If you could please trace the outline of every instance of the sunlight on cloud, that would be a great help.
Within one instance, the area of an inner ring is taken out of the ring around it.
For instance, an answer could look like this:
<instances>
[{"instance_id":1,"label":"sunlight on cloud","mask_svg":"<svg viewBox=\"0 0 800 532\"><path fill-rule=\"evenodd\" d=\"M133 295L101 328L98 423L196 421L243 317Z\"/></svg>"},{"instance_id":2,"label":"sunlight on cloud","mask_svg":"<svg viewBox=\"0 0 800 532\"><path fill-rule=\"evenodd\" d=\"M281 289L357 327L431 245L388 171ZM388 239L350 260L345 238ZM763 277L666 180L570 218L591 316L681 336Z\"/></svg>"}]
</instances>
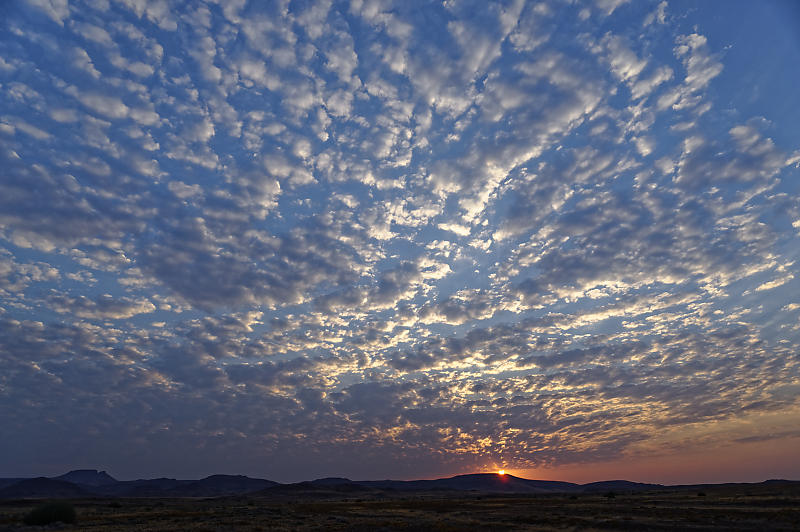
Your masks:
<instances>
[{"instance_id":1,"label":"sunlight on cloud","mask_svg":"<svg viewBox=\"0 0 800 532\"><path fill-rule=\"evenodd\" d=\"M23 439L66 442L62 456L78 461L84 452L135 440L183 452L223 468L226 455L243 467L303 475L333 468L331 455L387 476L433 461L439 474L497 462L521 470L682 451L693 435L715 443L729 433L743 441L759 432L759 415L771 426L797 408L797 328L798 148L786 117L757 101L758 91L729 94L724 85L742 69L737 51L756 37L728 43L711 21L666 2L446 2L422 6L390 1L248 2L82 1L31 0L9 4L0 26L0 165L0 356L3 423ZM7 459L34 464L33 450ZM108 452L109 460L123 463L123 453Z\"/></svg>"}]
</instances>

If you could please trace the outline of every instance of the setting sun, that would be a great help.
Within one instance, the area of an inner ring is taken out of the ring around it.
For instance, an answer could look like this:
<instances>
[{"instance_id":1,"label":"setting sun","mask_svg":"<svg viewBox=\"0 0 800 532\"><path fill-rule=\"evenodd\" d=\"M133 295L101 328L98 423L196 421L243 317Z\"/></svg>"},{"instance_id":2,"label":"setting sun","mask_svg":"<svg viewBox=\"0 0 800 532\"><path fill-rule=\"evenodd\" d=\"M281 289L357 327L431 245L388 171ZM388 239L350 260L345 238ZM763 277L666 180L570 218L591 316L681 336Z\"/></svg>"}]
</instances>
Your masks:
<instances>
[{"instance_id":1,"label":"setting sun","mask_svg":"<svg viewBox=\"0 0 800 532\"><path fill-rule=\"evenodd\" d=\"M500 469L499 471L498 469L498 475L505 475L505 471L504 469Z\"/></svg>"}]
</instances>

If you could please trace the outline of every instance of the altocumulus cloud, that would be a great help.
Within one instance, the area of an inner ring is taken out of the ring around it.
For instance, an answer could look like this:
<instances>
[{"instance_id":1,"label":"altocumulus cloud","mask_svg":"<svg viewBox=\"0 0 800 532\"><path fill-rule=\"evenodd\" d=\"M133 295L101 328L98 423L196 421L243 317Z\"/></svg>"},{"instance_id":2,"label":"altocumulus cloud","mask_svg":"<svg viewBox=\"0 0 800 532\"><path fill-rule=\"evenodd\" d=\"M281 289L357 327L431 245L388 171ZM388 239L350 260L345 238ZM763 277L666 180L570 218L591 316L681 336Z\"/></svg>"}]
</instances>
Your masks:
<instances>
[{"instance_id":1,"label":"altocumulus cloud","mask_svg":"<svg viewBox=\"0 0 800 532\"><path fill-rule=\"evenodd\" d=\"M798 149L790 121L762 97L731 94L729 73L742 69L736 47L758 46L760 34L743 34L730 43L701 9L684 17L682 3L605 1L409 2L374 1L262 2L66 1L13 0L2 7L0 62L0 414L3 425L0 468L11 473L54 473L74 465L97 465L125 475L243 472L287 480L327 474L374 477L456 473L503 464L520 470L645 456L659 451L654 434L674 435L668 447L680 453L685 431L708 427L710 446L763 441L756 416L797 416L800 379L798 308Z\"/></svg>"}]
</instances>

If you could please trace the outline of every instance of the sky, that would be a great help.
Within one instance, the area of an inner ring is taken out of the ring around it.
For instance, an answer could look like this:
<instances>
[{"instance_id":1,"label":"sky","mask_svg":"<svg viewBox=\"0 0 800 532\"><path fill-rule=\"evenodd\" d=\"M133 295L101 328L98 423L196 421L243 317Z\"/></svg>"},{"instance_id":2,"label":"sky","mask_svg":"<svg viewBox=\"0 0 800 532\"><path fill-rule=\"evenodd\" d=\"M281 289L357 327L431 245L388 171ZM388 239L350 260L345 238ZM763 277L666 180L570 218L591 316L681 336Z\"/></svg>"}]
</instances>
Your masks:
<instances>
[{"instance_id":1,"label":"sky","mask_svg":"<svg viewBox=\"0 0 800 532\"><path fill-rule=\"evenodd\" d=\"M501 469L523 477L584 482L615 478L664 483L800 479L800 104L800 6L797 2L588 0L502 1L4 0L0 10L0 476L56 475L75 468L101 468L120 479L165 476L196 479L214 473L243 474L285 482L332 476L366 479L430 478Z\"/></svg>"}]
</instances>

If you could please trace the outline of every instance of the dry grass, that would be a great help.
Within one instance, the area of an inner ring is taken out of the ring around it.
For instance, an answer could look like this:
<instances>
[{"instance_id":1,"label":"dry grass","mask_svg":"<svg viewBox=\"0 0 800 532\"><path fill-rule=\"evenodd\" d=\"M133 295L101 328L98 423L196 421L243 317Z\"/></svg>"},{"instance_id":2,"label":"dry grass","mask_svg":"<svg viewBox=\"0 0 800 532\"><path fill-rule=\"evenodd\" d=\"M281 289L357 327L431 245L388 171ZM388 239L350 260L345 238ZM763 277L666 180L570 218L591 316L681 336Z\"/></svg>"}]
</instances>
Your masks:
<instances>
[{"instance_id":1,"label":"dry grass","mask_svg":"<svg viewBox=\"0 0 800 532\"><path fill-rule=\"evenodd\" d=\"M800 530L800 491L795 487L763 487L756 490L731 488L706 489L702 496L695 491L655 492L617 495L613 500L602 495L506 496L431 493L363 499L315 500L277 500L249 497L210 499L95 499L74 501L79 521L74 525L64 525L60 530L105 531L194 530L203 531L238 530L253 531L336 530L359 531L402 530L406 531L517 530ZM38 501L5 501L0 504L0 530L31 530L22 524L22 518Z\"/></svg>"}]
</instances>

